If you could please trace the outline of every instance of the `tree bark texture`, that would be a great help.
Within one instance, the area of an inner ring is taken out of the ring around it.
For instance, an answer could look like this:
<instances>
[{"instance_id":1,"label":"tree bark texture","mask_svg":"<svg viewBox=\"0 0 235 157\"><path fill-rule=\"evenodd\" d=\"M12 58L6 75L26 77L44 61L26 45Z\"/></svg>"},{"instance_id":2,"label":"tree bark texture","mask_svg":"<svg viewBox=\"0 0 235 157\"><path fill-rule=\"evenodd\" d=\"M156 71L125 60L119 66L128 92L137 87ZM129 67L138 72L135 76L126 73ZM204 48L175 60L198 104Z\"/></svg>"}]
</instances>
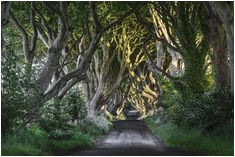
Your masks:
<instances>
[{"instance_id":1,"label":"tree bark texture","mask_svg":"<svg viewBox=\"0 0 235 157\"><path fill-rule=\"evenodd\" d=\"M234 93L234 12L234 2L209 2L209 3L215 10L223 23L226 34L227 47L229 56L229 60L230 66L229 64L230 70L230 77L231 85L230 85L232 93Z\"/></svg>"},{"instance_id":2,"label":"tree bark texture","mask_svg":"<svg viewBox=\"0 0 235 157\"><path fill-rule=\"evenodd\" d=\"M225 33L222 23L222 22L216 14L214 14L210 8L208 8L209 20L208 25L209 23L210 31L210 39L214 54L215 60L215 70L216 80L215 78L216 85L216 89L220 90L221 89L225 87L229 87L230 85L229 65L228 58L229 57L227 49Z\"/></svg>"}]
</instances>

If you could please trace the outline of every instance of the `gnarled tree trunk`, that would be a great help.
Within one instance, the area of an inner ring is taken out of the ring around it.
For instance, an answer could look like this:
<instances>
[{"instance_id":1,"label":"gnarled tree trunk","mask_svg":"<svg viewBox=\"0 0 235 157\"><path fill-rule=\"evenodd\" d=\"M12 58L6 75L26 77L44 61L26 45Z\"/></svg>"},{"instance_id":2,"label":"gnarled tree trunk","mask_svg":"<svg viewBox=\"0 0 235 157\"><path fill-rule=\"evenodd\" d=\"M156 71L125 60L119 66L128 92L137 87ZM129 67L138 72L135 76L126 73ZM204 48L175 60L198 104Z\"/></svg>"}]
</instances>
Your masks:
<instances>
[{"instance_id":1,"label":"gnarled tree trunk","mask_svg":"<svg viewBox=\"0 0 235 157\"><path fill-rule=\"evenodd\" d=\"M213 49L215 60L214 59L215 69L215 76L216 89L220 90L221 89L225 87L229 87L230 85L229 71L228 54L224 29L222 23L222 22L216 14L214 14L214 13L208 5L208 12L209 18L208 22L210 29L210 41Z\"/></svg>"},{"instance_id":2,"label":"gnarled tree trunk","mask_svg":"<svg viewBox=\"0 0 235 157\"><path fill-rule=\"evenodd\" d=\"M223 23L224 29L226 33L227 48L229 56L229 60L230 66L229 64L230 70L230 77L231 85L230 83L231 91L233 94L234 92L234 12L234 2L209 2L209 3L215 10Z\"/></svg>"}]
</instances>

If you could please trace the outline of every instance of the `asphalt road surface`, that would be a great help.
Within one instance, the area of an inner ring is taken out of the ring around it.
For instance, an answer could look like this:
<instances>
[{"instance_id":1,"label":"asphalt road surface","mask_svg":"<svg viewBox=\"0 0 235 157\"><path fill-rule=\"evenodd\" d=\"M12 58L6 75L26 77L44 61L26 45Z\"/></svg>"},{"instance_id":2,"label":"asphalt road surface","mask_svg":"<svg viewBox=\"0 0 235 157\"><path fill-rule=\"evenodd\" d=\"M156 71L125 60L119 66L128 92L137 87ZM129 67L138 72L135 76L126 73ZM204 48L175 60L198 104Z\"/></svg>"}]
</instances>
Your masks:
<instances>
[{"instance_id":1,"label":"asphalt road surface","mask_svg":"<svg viewBox=\"0 0 235 157\"><path fill-rule=\"evenodd\" d=\"M143 121L137 120L127 120L123 121L114 121L114 127L108 134L103 136L96 141L96 146L93 148L82 149L75 151L67 155L76 156L166 156L164 155L171 156L189 156L200 155L197 153L178 151L167 147L161 139L153 135Z\"/></svg>"}]
</instances>

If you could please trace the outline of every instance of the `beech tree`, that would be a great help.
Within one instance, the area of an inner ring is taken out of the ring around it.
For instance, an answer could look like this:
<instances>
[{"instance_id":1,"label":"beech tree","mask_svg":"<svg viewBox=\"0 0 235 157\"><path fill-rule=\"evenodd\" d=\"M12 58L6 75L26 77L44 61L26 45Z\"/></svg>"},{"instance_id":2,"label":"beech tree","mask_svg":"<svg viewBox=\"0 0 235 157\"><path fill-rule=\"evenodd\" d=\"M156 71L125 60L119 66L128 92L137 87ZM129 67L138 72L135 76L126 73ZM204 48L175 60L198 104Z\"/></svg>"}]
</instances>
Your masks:
<instances>
[{"instance_id":1,"label":"beech tree","mask_svg":"<svg viewBox=\"0 0 235 157\"><path fill-rule=\"evenodd\" d=\"M87 118L95 120L99 116L104 118L103 112L110 117L120 118L126 105L131 103L144 117L153 114L162 103L161 100L166 94L179 92L182 100L190 99L190 97L203 96L206 92L214 90L219 92L228 87L233 94L233 11L233 2L107 2L62 2L2 2L2 46L10 47L16 55L20 58L15 65L19 65L25 74L25 82L35 84L28 88L27 96L31 99L30 104L40 110L48 101L55 100L61 101L73 87L82 85L86 98L84 105L88 114ZM6 49L1 48L6 57L11 54ZM30 114L33 114L36 109L25 109L28 115L28 110L32 110ZM34 115L40 119L42 115Z\"/></svg>"},{"instance_id":2,"label":"beech tree","mask_svg":"<svg viewBox=\"0 0 235 157\"><path fill-rule=\"evenodd\" d=\"M215 62L216 80L216 88L218 89L222 89L230 86L230 79L229 64L228 57L229 57L227 49L226 41L226 37L224 31L223 24L218 15L213 12L212 8L208 5L210 4L206 4L206 6L208 10L208 15L210 31L210 37L211 45L212 45L215 58Z\"/></svg>"},{"instance_id":3,"label":"beech tree","mask_svg":"<svg viewBox=\"0 0 235 157\"><path fill-rule=\"evenodd\" d=\"M234 10L234 3L232 2L211 2L209 3L212 8L214 8L215 12L219 17L223 24L224 29L226 34L226 38L227 48L229 56L230 70L230 79L231 83L230 88L231 86L231 91L234 92L234 43L234 24L233 20L234 20L233 14Z\"/></svg>"},{"instance_id":4,"label":"beech tree","mask_svg":"<svg viewBox=\"0 0 235 157\"><path fill-rule=\"evenodd\" d=\"M174 82L178 86L180 83L180 88L184 88L180 91L185 91L185 88L189 88L194 93L202 93L204 90L206 81L205 78L205 68L203 67L208 50L208 40L206 36L207 25L202 22L205 18L203 14L199 14L199 9L201 12L203 11L202 4L198 3L193 3L189 2L185 3L177 2L171 2L167 3L156 2L148 5L151 9L150 15L154 16L156 21L150 22L146 21L145 19L141 17L141 14L136 14L138 19L140 23L146 27L151 35L157 40L161 42L168 47L168 52L172 55L178 55L179 60L184 64L185 71L182 77L181 81L173 76L167 73L155 65L151 60L146 48L146 42L150 40L150 36L146 38L143 46L145 50L146 54L150 60L149 63L151 63L152 69L155 69L155 72L160 71L164 75L170 80ZM158 28L156 33L154 27ZM199 33L202 36L198 36Z\"/></svg>"}]
</instances>

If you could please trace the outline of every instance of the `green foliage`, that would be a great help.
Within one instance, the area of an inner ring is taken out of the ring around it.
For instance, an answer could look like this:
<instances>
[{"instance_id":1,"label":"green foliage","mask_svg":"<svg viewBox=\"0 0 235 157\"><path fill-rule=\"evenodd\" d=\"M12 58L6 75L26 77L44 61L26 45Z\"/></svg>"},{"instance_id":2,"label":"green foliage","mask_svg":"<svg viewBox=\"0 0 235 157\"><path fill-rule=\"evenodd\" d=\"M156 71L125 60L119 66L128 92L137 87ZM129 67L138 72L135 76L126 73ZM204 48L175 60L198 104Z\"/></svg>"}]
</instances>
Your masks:
<instances>
[{"instance_id":1,"label":"green foliage","mask_svg":"<svg viewBox=\"0 0 235 157\"><path fill-rule=\"evenodd\" d=\"M15 127L25 122L26 115L25 113L32 109L32 105L30 105L31 98L28 93L29 89L33 87L33 85L30 81L25 79L25 72L21 69L25 67L24 66L19 64L20 58L19 54L14 51L10 48L10 44L2 47L2 58L1 62L2 66L1 73L2 73L1 78L1 86L2 84L1 93L2 103L1 107L2 111L2 122L3 120L2 128L2 132L4 133L9 129L10 129L15 126Z\"/></svg>"},{"instance_id":2,"label":"green foliage","mask_svg":"<svg viewBox=\"0 0 235 157\"><path fill-rule=\"evenodd\" d=\"M50 138L58 140L63 139L67 139L72 137L73 133L69 131L58 129L54 129L56 130L51 131L48 135Z\"/></svg>"},{"instance_id":3,"label":"green foliage","mask_svg":"<svg viewBox=\"0 0 235 157\"><path fill-rule=\"evenodd\" d=\"M61 155L74 149L80 147L85 147L94 145L95 138L105 132L102 129L88 122L83 121L79 127L71 126L66 130L58 129L52 130L49 134L42 129L36 124L32 124L29 128L16 131L13 133L2 136L2 155L57 155Z\"/></svg>"},{"instance_id":4,"label":"green foliage","mask_svg":"<svg viewBox=\"0 0 235 157\"><path fill-rule=\"evenodd\" d=\"M155 135L156 134L162 138L165 142L165 143L171 147L186 151L197 152L201 154L202 155L223 155L223 156L227 155L232 156L234 153L234 145L233 141L234 137L233 132L233 128L231 125L227 124L219 126L211 132L208 132L202 129L197 128L179 127L171 123L166 123L158 125L156 125L154 118L147 118L146 121L149 127L152 131Z\"/></svg>"},{"instance_id":5,"label":"green foliage","mask_svg":"<svg viewBox=\"0 0 235 157\"><path fill-rule=\"evenodd\" d=\"M174 85L170 81L166 81L162 78L162 87L164 94L160 97L158 105L164 108L167 112L174 123L180 126L197 126L202 127L208 129L212 129L218 125L233 118L233 98L228 88L218 91L212 91L202 94L195 94L189 90L184 91L183 93L175 89Z\"/></svg>"},{"instance_id":6,"label":"green foliage","mask_svg":"<svg viewBox=\"0 0 235 157\"><path fill-rule=\"evenodd\" d=\"M176 124L180 125L195 126L199 126L208 129L212 129L216 126L229 120L233 117L233 100L229 92L227 89L217 92L200 95L192 95L187 98L188 99L183 99L180 97L175 97L172 101L171 107L169 109L172 119Z\"/></svg>"},{"instance_id":7,"label":"green foliage","mask_svg":"<svg viewBox=\"0 0 235 157\"><path fill-rule=\"evenodd\" d=\"M93 123L86 120L81 121L78 125L79 130L80 130L84 133L89 135L93 137L96 137L100 135L105 133L105 129L100 128L98 127L94 124Z\"/></svg>"},{"instance_id":8,"label":"green foliage","mask_svg":"<svg viewBox=\"0 0 235 157\"><path fill-rule=\"evenodd\" d=\"M54 99L47 102L42 108L42 116L40 124L43 128L49 132L56 129L67 129L68 123L75 120L81 120L85 118L86 116L86 110L85 105L84 96L81 92L81 91L73 89L68 92L66 96L62 99Z\"/></svg>"},{"instance_id":9,"label":"green foliage","mask_svg":"<svg viewBox=\"0 0 235 157\"><path fill-rule=\"evenodd\" d=\"M206 70L204 66L205 66L205 62L206 52L202 53L198 52L201 50L194 49L196 50L191 50L191 53L188 53L187 56L184 57L185 65L185 71L184 75L181 79L184 83L184 84L187 88L187 92L189 91L195 94L199 94L204 92L207 84L208 84L207 80L205 77ZM184 95L185 90L184 88L182 92Z\"/></svg>"},{"instance_id":10,"label":"green foliage","mask_svg":"<svg viewBox=\"0 0 235 157\"><path fill-rule=\"evenodd\" d=\"M18 2L16 1L11 3L11 8L15 10L16 12L13 13L17 16L15 17L25 25L23 26L29 27L30 22L29 17L30 19L29 14L30 16L29 12L30 4L29 2Z\"/></svg>"},{"instance_id":11,"label":"green foliage","mask_svg":"<svg viewBox=\"0 0 235 157\"><path fill-rule=\"evenodd\" d=\"M14 133L8 134L6 136L2 137L2 155L40 155L37 153L41 153L40 149L43 149L44 145L45 144L47 140L46 133L43 132L45 131L40 130L40 131L34 127L33 128L25 129L21 129Z\"/></svg>"},{"instance_id":12,"label":"green foliage","mask_svg":"<svg viewBox=\"0 0 235 157\"><path fill-rule=\"evenodd\" d=\"M12 55L9 55L10 52L6 52L3 51L1 64L2 64L1 74L2 72L1 79L1 83L2 87L1 89L2 107L1 105L2 113L2 132L9 128L12 123L19 113L20 106L23 101L22 99L23 93L21 90L20 85L18 81L20 78L17 68L16 63L17 59L18 59L15 53L11 51ZM5 49L6 49L10 50L6 46Z\"/></svg>"},{"instance_id":13,"label":"green foliage","mask_svg":"<svg viewBox=\"0 0 235 157\"><path fill-rule=\"evenodd\" d=\"M178 89L184 94L185 91L189 91L195 94L200 94L204 92L208 83L205 76L206 68L205 69L206 61L205 63L206 56L209 52L208 27L205 21L207 21L205 10L202 3L188 2L170 2L166 3L164 2L160 2L159 8L169 16L169 21L167 17L163 16L164 23L168 23L168 25L174 24L171 28L173 32L171 33L178 39L180 49L179 53L183 56L185 67L185 71L183 77L180 79L183 83L184 88Z\"/></svg>"},{"instance_id":14,"label":"green foliage","mask_svg":"<svg viewBox=\"0 0 235 157\"><path fill-rule=\"evenodd\" d=\"M76 26L80 25L78 26L82 27L84 20L84 19L88 18L89 13L89 9L88 6L89 6L88 2L69 2L69 6L68 13L70 16L69 21L70 19L70 28L71 26L74 30L74 28L79 28Z\"/></svg>"},{"instance_id":15,"label":"green foliage","mask_svg":"<svg viewBox=\"0 0 235 157\"><path fill-rule=\"evenodd\" d=\"M64 152L69 151L74 148L85 146L91 146L94 142L95 137L103 133L102 129L90 124L83 123L83 127L81 129L68 124L69 121L80 120L84 119L86 116L86 112L84 99L84 95L77 89L72 90L61 100L55 99L47 103L39 110L37 110L38 105L34 102L40 102L38 98L39 94L31 93L31 89L34 89L34 85L30 81L26 79L25 71L23 70L26 65L22 61L22 56L11 49L10 45L5 45L2 50L2 72L1 79L2 86L1 90L2 104L2 155L47 155L60 154ZM30 122L27 129L25 125L28 120L29 116L33 115L38 116L34 113L42 113L41 118L37 117L37 119L41 119L39 124Z\"/></svg>"},{"instance_id":16,"label":"green foliage","mask_svg":"<svg viewBox=\"0 0 235 157\"><path fill-rule=\"evenodd\" d=\"M73 148L84 146L90 146L93 144L93 140L89 136L81 134L81 133L77 136L76 137L68 138L65 140L60 139L59 141L54 139L49 138L46 136L38 136L34 134L33 135L26 131L23 131L24 133L20 135L16 135L7 137L3 139L2 148L2 155L50 155L64 153L62 152L70 150Z\"/></svg>"},{"instance_id":17,"label":"green foliage","mask_svg":"<svg viewBox=\"0 0 235 157\"><path fill-rule=\"evenodd\" d=\"M7 131L13 130L23 126L32 120L33 116L37 117L38 109L40 106L40 102L41 96L35 87L35 82L32 77L28 74L26 70L28 65L25 64L23 55L21 50L22 45L19 46L19 42L17 37L15 34L15 30L10 27L1 31L5 35L3 40L2 51L2 57L1 64L2 66L1 73L2 71L1 80L2 89L1 87L2 107L2 118L1 116L3 122L2 127L2 132L4 133ZM13 36L16 38L9 38Z\"/></svg>"}]
</instances>

